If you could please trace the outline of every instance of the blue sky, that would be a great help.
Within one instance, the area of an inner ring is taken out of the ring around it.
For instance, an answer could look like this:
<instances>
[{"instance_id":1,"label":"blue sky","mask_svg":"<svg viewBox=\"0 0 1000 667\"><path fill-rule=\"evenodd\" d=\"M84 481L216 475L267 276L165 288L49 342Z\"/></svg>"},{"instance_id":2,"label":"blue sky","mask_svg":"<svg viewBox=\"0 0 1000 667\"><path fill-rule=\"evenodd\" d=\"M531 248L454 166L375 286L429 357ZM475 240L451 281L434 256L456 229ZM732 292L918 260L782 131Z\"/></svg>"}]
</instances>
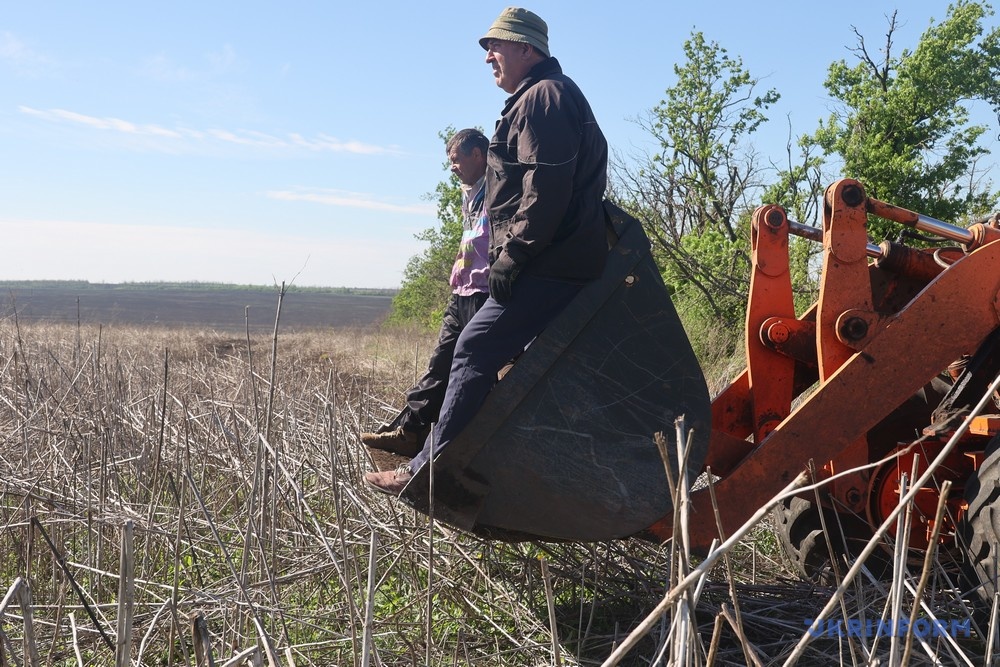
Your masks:
<instances>
[{"instance_id":1,"label":"blue sky","mask_svg":"<svg viewBox=\"0 0 1000 667\"><path fill-rule=\"evenodd\" d=\"M434 203L426 197L447 175L439 132L448 126L491 128L506 95L495 85L477 40L505 5L476 2L170 2L54 2L44 4L0 0L0 227L7 248L0 269L2 279L78 279L96 282L199 280L236 283L398 287L407 259L422 249L413 235L436 224ZM601 3L540 0L527 6L548 21L551 51L588 96L613 150L628 155L648 147L647 137L633 120L661 101L686 38L696 29L742 59L746 68L783 96L754 143L765 158L781 159L788 134L811 132L830 107L822 85L830 62L851 56L855 25L875 50L883 45L888 13L900 8L896 48L913 47L932 19L944 19L947 2L847 0L831 5L799 1L630 2Z\"/></svg>"}]
</instances>

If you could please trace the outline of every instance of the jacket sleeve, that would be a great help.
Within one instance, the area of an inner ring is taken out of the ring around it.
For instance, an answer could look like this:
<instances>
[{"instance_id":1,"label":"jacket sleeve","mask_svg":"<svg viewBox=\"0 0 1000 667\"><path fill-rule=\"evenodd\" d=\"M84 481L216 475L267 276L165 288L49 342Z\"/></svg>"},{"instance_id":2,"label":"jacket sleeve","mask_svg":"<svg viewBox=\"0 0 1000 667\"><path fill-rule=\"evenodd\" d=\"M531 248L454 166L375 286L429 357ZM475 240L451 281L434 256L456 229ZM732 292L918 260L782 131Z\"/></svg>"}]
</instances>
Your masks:
<instances>
[{"instance_id":1,"label":"jacket sleeve","mask_svg":"<svg viewBox=\"0 0 1000 667\"><path fill-rule=\"evenodd\" d=\"M517 159L523 169L521 202L510 227L511 238L506 244L507 252L516 263L524 264L540 253L553 239L568 210L573 193L574 179L582 137L582 118L579 110L571 97L563 93L553 81L542 81L524 97L525 111L517 127Z\"/></svg>"}]
</instances>

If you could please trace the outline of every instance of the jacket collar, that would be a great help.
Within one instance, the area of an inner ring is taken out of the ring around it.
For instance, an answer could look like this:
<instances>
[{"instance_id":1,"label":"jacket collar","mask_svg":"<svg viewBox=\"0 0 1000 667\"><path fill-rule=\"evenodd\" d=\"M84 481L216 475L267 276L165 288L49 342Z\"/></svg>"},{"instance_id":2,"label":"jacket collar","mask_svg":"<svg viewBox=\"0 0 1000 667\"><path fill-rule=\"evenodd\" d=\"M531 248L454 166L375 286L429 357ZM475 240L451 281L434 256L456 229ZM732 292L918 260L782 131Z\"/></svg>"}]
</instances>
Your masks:
<instances>
[{"instance_id":1,"label":"jacket collar","mask_svg":"<svg viewBox=\"0 0 1000 667\"><path fill-rule=\"evenodd\" d=\"M521 81L513 94L506 100L507 106L518 98L529 88L539 81L562 73L561 67L558 61L555 57L549 57L534 65L529 71L525 78Z\"/></svg>"}]
</instances>

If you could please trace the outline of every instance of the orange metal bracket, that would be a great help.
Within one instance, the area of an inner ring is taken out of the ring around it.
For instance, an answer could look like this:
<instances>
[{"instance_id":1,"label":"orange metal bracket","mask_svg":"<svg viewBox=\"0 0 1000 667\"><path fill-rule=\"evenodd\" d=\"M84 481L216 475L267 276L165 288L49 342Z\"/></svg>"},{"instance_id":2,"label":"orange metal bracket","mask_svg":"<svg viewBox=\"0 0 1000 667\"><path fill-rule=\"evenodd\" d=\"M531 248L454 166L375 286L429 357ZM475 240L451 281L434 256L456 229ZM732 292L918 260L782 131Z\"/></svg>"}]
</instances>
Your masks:
<instances>
[{"instance_id":1,"label":"orange metal bracket","mask_svg":"<svg viewBox=\"0 0 1000 667\"><path fill-rule=\"evenodd\" d=\"M853 346L869 335L874 316L866 250L867 242L867 201L863 187L855 180L841 179L826 190L824 211L823 272L818 303L817 328L817 351L820 382L825 381L835 372L856 352Z\"/></svg>"},{"instance_id":2,"label":"orange metal bracket","mask_svg":"<svg viewBox=\"0 0 1000 667\"><path fill-rule=\"evenodd\" d=\"M779 317L794 321L795 317L789 266L788 235L788 221L784 210L776 206L763 206L753 213L751 243L753 263L746 320L745 346L748 372L748 387L752 408L752 425L754 442L759 443L789 414L793 395L795 360L777 351L766 343L772 334L776 337L788 332L787 326L783 327L778 322L771 322L764 328L765 323L772 318Z\"/></svg>"},{"instance_id":3,"label":"orange metal bracket","mask_svg":"<svg viewBox=\"0 0 1000 667\"><path fill-rule=\"evenodd\" d=\"M774 205L759 207L752 215L751 250L752 269L746 320L745 350L748 368L712 402L712 439L705 465L720 474L726 474L789 413L794 385L794 359L780 352L770 340L769 332L773 332L775 338L785 338L778 332L796 329L795 324L782 327L775 319L795 321L788 257L788 220L783 208Z\"/></svg>"}]
</instances>

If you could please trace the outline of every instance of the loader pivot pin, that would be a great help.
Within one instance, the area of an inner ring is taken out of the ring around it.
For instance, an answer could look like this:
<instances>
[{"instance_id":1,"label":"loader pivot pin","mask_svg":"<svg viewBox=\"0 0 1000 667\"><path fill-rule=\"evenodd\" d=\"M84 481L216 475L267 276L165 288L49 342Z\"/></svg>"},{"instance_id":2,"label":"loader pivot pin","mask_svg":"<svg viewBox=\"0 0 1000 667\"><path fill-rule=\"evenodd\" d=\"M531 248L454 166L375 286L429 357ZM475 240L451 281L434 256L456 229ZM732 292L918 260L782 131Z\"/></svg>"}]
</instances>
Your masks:
<instances>
[{"instance_id":1,"label":"loader pivot pin","mask_svg":"<svg viewBox=\"0 0 1000 667\"><path fill-rule=\"evenodd\" d=\"M851 207L857 206L865 201L866 197L863 189L856 185L850 184L844 187L842 191L842 197L845 204Z\"/></svg>"},{"instance_id":2,"label":"loader pivot pin","mask_svg":"<svg viewBox=\"0 0 1000 667\"><path fill-rule=\"evenodd\" d=\"M843 339L850 341L857 341L863 339L868 333L868 324L863 318L857 317L850 317L845 320L839 332Z\"/></svg>"},{"instance_id":3,"label":"loader pivot pin","mask_svg":"<svg viewBox=\"0 0 1000 667\"><path fill-rule=\"evenodd\" d=\"M776 322L767 327L767 339L776 344L782 344L787 342L791 335L787 324L780 322Z\"/></svg>"},{"instance_id":4,"label":"loader pivot pin","mask_svg":"<svg viewBox=\"0 0 1000 667\"><path fill-rule=\"evenodd\" d=\"M772 209L765 215L765 221L768 226L774 229L779 229L784 223L786 218L783 212L777 209Z\"/></svg>"}]
</instances>

